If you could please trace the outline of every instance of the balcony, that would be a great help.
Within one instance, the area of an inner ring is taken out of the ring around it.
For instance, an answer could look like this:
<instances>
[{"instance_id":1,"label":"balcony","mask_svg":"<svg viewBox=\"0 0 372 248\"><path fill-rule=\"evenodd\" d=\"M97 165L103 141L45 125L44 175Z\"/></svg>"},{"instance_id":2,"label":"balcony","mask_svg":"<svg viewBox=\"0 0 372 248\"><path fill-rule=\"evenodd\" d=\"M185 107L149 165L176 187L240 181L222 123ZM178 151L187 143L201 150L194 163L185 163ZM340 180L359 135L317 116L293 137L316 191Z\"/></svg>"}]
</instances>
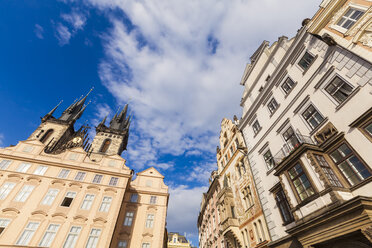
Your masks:
<instances>
[{"instance_id":1,"label":"balcony","mask_svg":"<svg viewBox=\"0 0 372 248\"><path fill-rule=\"evenodd\" d=\"M316 145L318 144L312 140L310 136L305 136L297 132L294 132L292 136L285 142L280 150L275 154L273 159L276 165L280 164L282 161L290 155L298 148L303 144Z\"/></svg>"},{"instance_id":2,"label":"balcony","mask_svg":"<svg viewBox=\"0 0 372 248\"><path fill-rule=\"evenodd\" d=\"M233 227L239 227L239 222L236 218L230 217L226 218L221 224L221 230L220 228L221 233L225 232L228 228Z\"/></svg>"}]
</instances>

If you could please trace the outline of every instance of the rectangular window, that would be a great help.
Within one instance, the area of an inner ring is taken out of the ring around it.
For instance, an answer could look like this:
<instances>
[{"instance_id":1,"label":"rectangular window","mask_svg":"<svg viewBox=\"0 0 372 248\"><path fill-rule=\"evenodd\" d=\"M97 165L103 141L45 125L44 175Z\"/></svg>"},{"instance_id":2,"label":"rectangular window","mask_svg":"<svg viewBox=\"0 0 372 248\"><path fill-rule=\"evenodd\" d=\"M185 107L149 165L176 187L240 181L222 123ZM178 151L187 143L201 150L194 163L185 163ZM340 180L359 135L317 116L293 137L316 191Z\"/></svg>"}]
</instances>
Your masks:
<instances>
[{"instance_id":1,"label":"rectangular window","mask_svg":"<svg viewBox=\"0 0 372 248\"><path fill-rule=\"evenodd\" d=\"M291 91L295 84L290 78L287 78L283 83L281 86L281 87L285 93L287 95L288 95L290 91Z\"/></svg>"},{"instance_id":2,"label":"rectangular window","mask_svg":"<svg viewBox=\"0 0 372 248\"><path fill-rule=\"evenodd\" d=\"M150 243L142 243L142 248L150 248Z\"/></svg>"},{"instance_id":3,"label":"rectangular window","mask_svg":"<svg viewBox=\"0 0 372 248\"><path fill-rule=\"evenodd\" d=\"M337 23L337 25L347 30L351 28L356 22L364 13L365 12L356 9L350 8L341 18Z\"/></svg>"},{"instance_id":4,"label":"rectangular window","mask_svg":"<svg viewBox=\"0 0 372 248\"><path fill-rule=\"evenodd\" d=\"M92 182L95 183L99 184L102 180L103 176L103 175L96 174Z\"/></svg>"},{"instance_id":5,"label":"rectangular window","mask_svg":"<svg viewBox=\"0 0 372 248\"><path fill-rule=\"evenodd\" d=\"M364 129L368 134L368 135L372 137L372 122L370 123L366 126L365 125Z\"/></svg>"},{"instance_id":6,"label":"rectangular window","mask_svg":"<svg viewBox=\"0 0 372 248\"><path fill-rule=\"evenodd\" d=\"M300 142L299 141L292 127L290 127L286 129L286 130L282 135L286 143L289 147L288 149L290 150L298 146Z\"/></svg>"},{"instance_id":7,"label":"rectangular window","mask_svg":"<svg viewBox=\"0 0 372 248\"><path fill-rule=\"evenodd\" d=\"M319 125L324 119L324 117L317 111L313 105L309 105L306 110L302 113L302 115L306 122L308 123L312 130L319 126Z\"/></svg>"},{"instance_id":8,"label":"rectangular window","mask_svg":"<svg viewBox=\"0 0 372 248\"><path fill-rule=\"evenodd\" d=\"M62 169L59 174L58 177L58 178L62 178L63 179L68 177L70 170L64 169Z\"/></svg>"},{"instance_id":9,"label":"rectangular window","mask_svg":"<svg viewBox=\"0 0 372 248\"><path fill-rule=\"evenodd\" d=\"M50 224L47 229L42 239L39 244L40 247L50 247L53 241L60 226L59 224Z\"/></svg>"},{"instance_id":10,"label":"rectangular window","mask_svg":"<svg viewBox=\"0 0 372 248\"><path fill-rule=\"evenodd\" d=\"M61 206L65 207L69 207L71 204L73 200L76 195L76 192L67 192L64 199L63 200L61 204Z\"/></svg>"},{"instance_id":11,"label":"rectangular window","mask_svg":"<svg viewBox=\"0 0 372 248\"><path fill-rule=\"evenodd\" d=\"M370 172L349 147L345 144L340 145L337 149L330 154L330 156L334 162L348 181L352 186L358 183L371 176Z\"/></svg>"},{"instance_id":12,"label":"rectangular window","mask_svg":"<svg viewBox=\"0 0 372 248\"><path fill-rule=\"evenodd\" d=\"M98 243L99 238L101 231L101 229L99 229L93 228L90 233L87 243L86 248L96 248Z\"/></svg>"},{"instance_id":13,"label":"rectangular window","mask_svg":"<svg viewBox=\"0 0 372 248\"><path fill-rule=\"evenodd\" d=\"M234 150L232 144L230 147L230 152L233 156L234 153Z\"/></svg>"},{"instance_id":14,"label":"rectangular window","mask_svg":"<svg viewBox=\"0 0 372 248\"><path fill-rule=\"evenodd\" d=\"M156 204L157 200L157 197L155 196L151 196L150 199L150 204Z\"/></svg>"},{"instance_id":15,"label":"rectangular window","mask_svg":"<svg viewBox=\"0 0 372 248\"><path fill-rule=\"evenodd\" d=\"M273 169L271 168L275 167L275 162L270 150L267 150L264 154L263 156L268 170Z\"/></svg>"},{"instance_id":16,"label":"rectangular window","mask_svg":"<svg viewBox=\"0 0 372 248\"><path fill-rule=\"evenodd\" d=\"M116 186L118 182L118 178L116 177L111 177L109 184L111 186Z\"/></svg>"},{"instance_id":17,"label":"rectangular window","mask_svg":"<svg viewBox=\"0 0 372 248\"><path fill-rule=\"evenodd\" d=\"M86 194L82 204L81 207L81 209L88 210L90 209L94 199L95 195L91 194Z\"/></svg>"},{"instance_id":18,"label":"rectangular window","mask_svg":"<svg viewBox=\"0 0 372 248\"><path fill-rule=\"evenodd\" d=\"M127 241L125 240L120 240L118 244L118 248L127 248Z\"/></svg>"},{"instance_id":19,"label":"rectangular window","mask_svg":"<svg viewBox=\"0 0 372 248\"><path fill-rule=\"evenodd\" d=\"M304 200L315 193L315 192L308 178L303 170L302 166L298 163L288 171L289 176L296 191L298 195L302 202Z\"/></svg>"},{"instance_id":20,"label":"rectangular window","mask_svg":"<svg viewBox=\"0 0 372 248\"><path fill-rule=\"evenodd\" d=\"M314 156L316 159L322 170L326 176L332 186L341 187L342 187L342 185L332 169L325 159L322 155L314 154Z\"/></svg>"},{"instance_id":21,"label":"rectangular window","mask_svg":"<svg viewBox=\"0 0 372 248\"><path fill-rule=\"evenodd\" d=\"M35 187L36 186L30 185L24 185L20 192L17 195L14 200L15 201L22 202L26 201L29 196Z\"/></svg>"},{"instance_id":22,"label":"rectangular window","mask_svg":"<svg viewBox=\"0 0 372 248\"><path fill-rule=\"evenodd\" d=\"M84 172L78 172L75 177L75 180L78 181L83 181L85 177L86 173Z\"/></svg>"},{"instance_id":23,"label":"rectangular window","mask_svg":"<svg viewBox=\"0 0 372 248\"><path fill-rule=\"evenodd\" d=\"M273 114L275 112L279 105L278 104L276 100L274 99L276 98L272 98L269 102L267 106L271 114Z\"/></svg>"},{"instance_id":24,"label":"rectangular window","mask_svg":"<svg viewBox=\"0 0 372 248\"><path fill-rule=\"evenodd\" d=\"M59 191L58 189L49 189L42 202L42 205L51 205L56 197Z\"/></svg>"},{"instance_id":25,"label":"rectangular window","mask_svg":"<svg viewBox=\"0 0 372 248\"><path fill-rule=\"evenodd\" d=\"M127 212L125 216L124 225L125 226L131 226L133 221L134 213L135 212Z\"/></svg>"},{"instance_id":26,"label":"rectangular window","mask_svg":"<svg viewBox=\"0 0 372 248\"><path fill-rule=\"evenodd\" d=\"M0 191L0 200L4 200L12 190L15 186L17 184L10 182L6 182L8 183L5 183L1 186Z\"/></svg>"},{"instance_id":27,"label":"rectangular window","mask_svg":"<svg viewBox=\"0 0 372 248\"><path fill-rule=\"evenodd\" d=\"M39 165L41 166L38 166L34 172L35 175L44 175L48 167L49 166L45 166Z\"/></svg>"},{"instance_id":28,"label":"rectangular window","mask_svg":"<svg viewBox=\"0 0 372 248\"><path fill-rule=\"evenodd\" d=\"M11 163L13 161L9 160L2 160L0 163L0 169L2 170L6 170Z\"/></svg>"},{"instance_id":29,"label":"rectangular window","mask_svg":"<svg viewBox=\"0 0 372 248\"><path fill-rule=\"evenodd\" d=\"M281 188L275 195L275 197L276 203L280 211L281 216L284 223L288 223L292 221L294 219L292 214L290 210L290 207L284 192Z\"/></svg>"},{"instance_id":30,"label":"rectangular window","mask_svg":"<svg viewBox=\"0 0 372 248\"><path fill-rule=\"evenodd\" d=\"M17 172L26 173L27 171L31 166L31 164L29 163L21 163L16 170Z\"/></svg>"},{"instance_id":31,"label":"rectangular window","mask_svg":"<svg viewBox=\"0 0 372 248\"><path fill-rule=\"evenodd\" d=\"M104 196L100 207L99 210L99 211L104 212L108 212L112 201L112 197Z\"/></svg>"},{"instance_id":32,"label":"rectangular window","mask_svg":"<svg viewBox=\"0 0 372 248\"><path fill-rule=\"evenodd\" d=\"M29 222L22 233L18 240L17 239L16 245L28 245L28 244L32 238L39 225L39 223L37 222Z\"/></svg>"},{"instance_id":33,"label":"rectangular window","mask_svg":"<svg viewBox=\"0 0 372 248\"><path fill-rule=\"evenodd\" d=\"M340 78L341 77L336 76L325 88L325 91L329 94L340 104L346 100L352 92L353 91L353 87L351 86Z\"/></svg>"},{"instance_id":34,"label":"rectangular window","mask_svg":"<svg viewBox=\"0 0 372 248\"><path fill-rule=\"evenodd\" d=\"M0 234L2 234L7 226L9 225L10 221L9 219L0 219Z\"/></svg>"},{"instance_id":35,"label":"rectangular window","mask_svg":"<svg viewBox=\"0 0 372 248\"><path fill-rule=\"evenodd\" d=\"M238 138L236 138L235 141L236 148L238 148L239 144Z\"/></svg>"},{"instance_id":36,"label":"rectangular window","mask_svg":"<svg viewBox=\"0 0 372 248\"><path fill-rule=\"evenodd\" d=\"M137 202L138 200L138 194L136 193L132 193L131 195L130 202Z\"/></svg>"},{"instance_id":37,"label":"rectangular window","mask_svg":"<svg viewBox=\"0 0 372 248\"><path fill-rule=\"evenodd\" d=\"M253 124L252 127L255 135L256 134L261 130L261 127L257 119Z\"/></svg>"},{"instance_id":38,"label":"rectangular window","mask_svg":"<svg viewBox=\"0 0 372 248\"><path fill-rule=\"evenodd\" d=\"M305 53L298 63L298 64L302 69L306 71L310 66L312 63L314 59L314 55L313 57L310 53L306 52Z\"/></svg>"},{"instance_id":39,"label":"rectangular window","mask_svg":"<svg viewBox=\"0 0 372 248\"><path fill-rule=\"evenodd\" d=\"M155 217L154 214L149 214L147 215L146 224L146 228L153 228L154 218Z\"/></svg>"},{"instance_id":40,"label":"rectangular window","mask_svg":"<svg viewBox=\"0 0 372 248\"><path fill-rule=\"evenodd\" d=\"M63 246L63 248L74 248L76 244L79 234L81 230L81 227L77 226L72 226Z\"/></svg>"}]
</instances>

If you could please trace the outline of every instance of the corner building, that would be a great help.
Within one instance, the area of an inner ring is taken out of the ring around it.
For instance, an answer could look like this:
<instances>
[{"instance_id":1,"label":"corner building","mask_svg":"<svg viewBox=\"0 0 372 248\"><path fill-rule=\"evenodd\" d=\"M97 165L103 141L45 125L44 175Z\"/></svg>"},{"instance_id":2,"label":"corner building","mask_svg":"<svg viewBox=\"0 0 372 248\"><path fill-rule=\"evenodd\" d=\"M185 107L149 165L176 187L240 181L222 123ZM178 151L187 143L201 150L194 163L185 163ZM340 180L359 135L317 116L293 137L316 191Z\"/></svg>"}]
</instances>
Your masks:
<instances>
[{"instance_id":1,"label":"corner building","mask_svg":"<svg viewBox=\"0 0 372 248\"><path fill-rule=\"evenodd\" d=\"M89 126L83 126L75 132L74 123L83 113L86 107L85 103L87 96L68 106L59 118L52 117L57 107L43 117L40 125L27 140L21 141L16 145L0 149L0 247L62 247L66 248L81 247L144 247L162 247L168 199L168 188L164 185L162 176L152 167L138 174L136 179L132 181L133 171L125 165L125 160L119 155L126 149L129 132L130 118L126 116L128 105L111 120L109 128L105 125L106 117L96 128L97 133L91 144L87 138Z\"/></svg>"}]
</instances>

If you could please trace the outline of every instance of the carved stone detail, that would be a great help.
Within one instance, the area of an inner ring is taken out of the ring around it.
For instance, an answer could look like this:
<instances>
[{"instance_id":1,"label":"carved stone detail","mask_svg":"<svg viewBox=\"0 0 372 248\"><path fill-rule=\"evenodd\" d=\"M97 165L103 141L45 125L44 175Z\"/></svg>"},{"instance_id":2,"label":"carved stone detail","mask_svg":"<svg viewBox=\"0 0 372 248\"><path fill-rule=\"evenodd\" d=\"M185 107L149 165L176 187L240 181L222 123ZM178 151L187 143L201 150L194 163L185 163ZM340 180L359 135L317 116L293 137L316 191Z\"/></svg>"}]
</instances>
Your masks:
<instances>
[{"instance_id":1,"label":"carved stone detail","mask_svg":"<svg viewBox=\"0 0 372 248\"><path fill-rule=\"evenodd\" d=\"M334 135L338 132L337 130L331 122L328 122L321 130L314 135L314 137L318 144L321 144Z\"/></svg>"},{"instance_id":2,"label":"carved stone detail","mask_svg":"<svg viewBox=\"0 0 372 248\"><path fill-rule=\"evenodd\" d=\"M372 242L372 226L370 226L368 227L361 230L361 231L366 238L371 242Z\"/></svg>"},{"instance_id":3,"label":"carved stone detail","mask_svg":"<svg viewBox=\"0 0 372 248\"><path fill-rule=\"evenodd\" d=\"M372 23L365 29L363 34L359 40L363 45L367 46L372 47ZM372 13L371 16L370 18L372 18Z\"/></svg>"}]
</instances>

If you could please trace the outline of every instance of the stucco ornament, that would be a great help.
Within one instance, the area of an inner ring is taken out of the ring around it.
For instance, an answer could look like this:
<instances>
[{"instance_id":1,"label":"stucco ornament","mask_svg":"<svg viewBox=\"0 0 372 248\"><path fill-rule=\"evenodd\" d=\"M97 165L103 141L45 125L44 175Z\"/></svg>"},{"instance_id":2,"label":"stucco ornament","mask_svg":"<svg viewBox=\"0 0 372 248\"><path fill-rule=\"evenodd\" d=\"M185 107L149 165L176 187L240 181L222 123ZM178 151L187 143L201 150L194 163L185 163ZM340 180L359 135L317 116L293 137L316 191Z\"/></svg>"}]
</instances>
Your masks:
<instances>
[{"instance_id":1,"label":"stucco ornament","mask_svg":"<svg viewBox=\"0 0 372 248\"><path fill-rule=\"evenodd\" d=\"M365 30L359 41L364 45L367 46L372 47L372 22Z\"/></svg>"}]
</instances>

